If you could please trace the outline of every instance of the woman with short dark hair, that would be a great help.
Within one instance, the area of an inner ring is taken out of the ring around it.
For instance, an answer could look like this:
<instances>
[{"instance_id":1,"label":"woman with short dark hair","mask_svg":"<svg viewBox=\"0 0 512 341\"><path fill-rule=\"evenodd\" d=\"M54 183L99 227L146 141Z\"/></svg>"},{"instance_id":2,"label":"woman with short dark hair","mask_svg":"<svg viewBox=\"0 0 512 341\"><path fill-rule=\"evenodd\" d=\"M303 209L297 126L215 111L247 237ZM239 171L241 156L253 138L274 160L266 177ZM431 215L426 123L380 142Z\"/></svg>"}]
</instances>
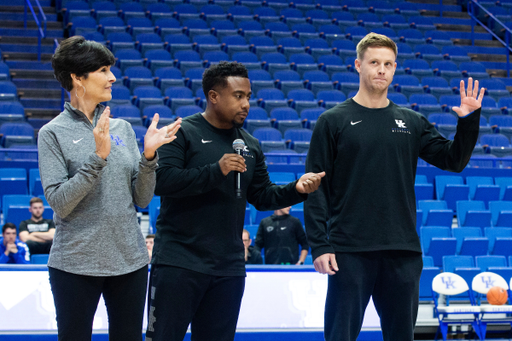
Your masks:
<instances>
[{"instance_id":1,"label":"woman with short dark hair","mask_svg":"<svg viewBox=\"0 0 512 341\"><path fill-rule=\"evenodd\" d=\"M45 195L54 212L56 232L48 263L51 285L55 303L59 340L91 340L93 318L102 294L107 308L109 327L109 340L130 341L142 341L142 324L148 273L148 253L137 219L135 206L146 207L153 197L158 156L156 151L158 147L175 139L175 134L180 126L181 120L157 130L159 115L155 115L144 139L144 153L140 154L134 131L128 122L118 119L110 119L110 108L99 103L111 100L111 86L116 80L110 69L115 62L114 56L104 45L75 36L63 41L56 51L52 59L55 76L64 88L70 92L70 101L65 103L64 111L40 130L38 142L40 175Z\"/></svg>"}]
</instances>

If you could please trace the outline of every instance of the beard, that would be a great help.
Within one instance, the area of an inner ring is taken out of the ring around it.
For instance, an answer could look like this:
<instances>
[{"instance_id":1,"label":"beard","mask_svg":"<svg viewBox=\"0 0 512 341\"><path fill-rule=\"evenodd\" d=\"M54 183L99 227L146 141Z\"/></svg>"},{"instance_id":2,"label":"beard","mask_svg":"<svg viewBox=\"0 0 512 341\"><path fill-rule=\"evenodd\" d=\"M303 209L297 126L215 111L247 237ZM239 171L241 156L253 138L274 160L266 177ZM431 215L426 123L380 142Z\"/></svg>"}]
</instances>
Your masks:
<instances>
[{"instance_id":1,"label":"beard","mask_svg":"<svg viewBox=\"0 0 512 341\"><path fill-rule=\"evenodd\" d=\"M238 129L243 127L243 120L241 123L237 122L234 120L232 121L234 128L237 128Z\"/></svg>"}]
</instances>

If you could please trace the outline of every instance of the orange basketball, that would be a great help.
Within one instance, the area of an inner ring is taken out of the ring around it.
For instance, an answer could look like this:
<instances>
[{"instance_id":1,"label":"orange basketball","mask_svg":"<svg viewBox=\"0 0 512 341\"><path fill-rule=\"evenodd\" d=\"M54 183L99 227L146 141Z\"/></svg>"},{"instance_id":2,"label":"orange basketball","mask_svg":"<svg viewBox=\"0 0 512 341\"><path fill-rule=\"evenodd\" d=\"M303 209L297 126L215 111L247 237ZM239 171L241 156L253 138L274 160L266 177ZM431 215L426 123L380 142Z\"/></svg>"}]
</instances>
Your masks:
<instances>
[{"instance_id":1,"label":"orange basketball","mask_svg":"<svg viewBox=\"0 0 512 341\"><path fill-rule=\"evenodd\" d=\"M495 286L490 289L489 290L487 294L487 301L492 305L502 305L506 303L508 298L508 295L506 290L501 287L497 286Z\"/></svg>"}]
</instances>

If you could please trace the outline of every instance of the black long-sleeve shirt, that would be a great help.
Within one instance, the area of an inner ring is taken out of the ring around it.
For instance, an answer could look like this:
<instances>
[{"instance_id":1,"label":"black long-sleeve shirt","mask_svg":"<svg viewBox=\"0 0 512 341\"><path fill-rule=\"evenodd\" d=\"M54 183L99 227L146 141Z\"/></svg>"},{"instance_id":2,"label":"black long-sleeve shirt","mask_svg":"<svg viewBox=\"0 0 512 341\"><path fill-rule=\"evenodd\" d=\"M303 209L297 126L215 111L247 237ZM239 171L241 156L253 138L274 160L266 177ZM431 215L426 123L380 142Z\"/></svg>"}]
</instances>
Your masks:
<instances>
[{"instance_id":1,"label":"black long-sleeve shirt","mask_svg":"<svg viewBox=\"0 0 512 341\"><path fill-rule=\"evenodd\" d=\"M265 264L296 264L299 259L299 244L302 250L308 250L308 245L306 236L301 221L297 218L290 215L274 215L261 220L257 233L255 244L258 249L264 249L265 255Z\"/></svg>"},{"instance_id":2,"label":"black long-sleeve shirt","mask_svg":"<svg viewBox=\"0 0 512 341\"><path fill-rule=\"evenodd\" d=\"M467 164L478 138L480 109L463 118L459 118L454 142L443 138L432 124L419 113L390 102L386 108L369 109L349 99L323 113L317 121L311 141L306 163L306 172L326 171L319 190L311 194L305 204L305 222L308 241L314 258L326 253L389 250L407 250L421 252L420 242L416 232L416 207L414 186L418 157L441 169L460 173Z\"/></svg>"},{"instance_id":3,"label":"black long-sleeve shirt","mask_svg":"<svg viewBox=\"0 0 512 341\"><path fill-rule=\"evenodd\" d=\"M161 211L156 223L157 230L152 259L152 263L176 266L215 276L245 276L244 248L242 238L246 200L260 210L274 210L301 202L308 197L295 191L296 181L286 185L278 186L272 183L269 178L264 156L256 139L242 129L219 129L209 124L200 113L184 119L176 140L157 149L160 156L155 194L161 196ZM235 139L244 139L246 147L243 153L246 164L247 171L241 174L242 199L235 198L235 173L231 172L224 176L218 163L224 154L234 152L232 144Z\"/></svg>"}]
</instances>

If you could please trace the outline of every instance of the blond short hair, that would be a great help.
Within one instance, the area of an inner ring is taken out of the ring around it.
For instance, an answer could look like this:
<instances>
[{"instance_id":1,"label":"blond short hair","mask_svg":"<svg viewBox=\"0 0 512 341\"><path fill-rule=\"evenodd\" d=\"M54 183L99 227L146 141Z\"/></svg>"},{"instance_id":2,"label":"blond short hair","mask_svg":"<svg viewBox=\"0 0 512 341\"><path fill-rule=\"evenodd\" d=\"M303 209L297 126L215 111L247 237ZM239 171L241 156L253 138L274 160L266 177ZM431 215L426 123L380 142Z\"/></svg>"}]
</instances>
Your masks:
<instances>
[{"instance_id":1,"label":"blond short hair","mask_svg":"<svg viewBox=\"0 0 512 341\"><path fill-rule=\"evenodd\" d=\"M370 47L383 47L391 49L394 53L396 58L397 54L397 47L394 41L387 36L371 32L364 37L357 45L356 52L357 50L357 59L362 60L365 52Z\"/></svg>"}]
</instances>

